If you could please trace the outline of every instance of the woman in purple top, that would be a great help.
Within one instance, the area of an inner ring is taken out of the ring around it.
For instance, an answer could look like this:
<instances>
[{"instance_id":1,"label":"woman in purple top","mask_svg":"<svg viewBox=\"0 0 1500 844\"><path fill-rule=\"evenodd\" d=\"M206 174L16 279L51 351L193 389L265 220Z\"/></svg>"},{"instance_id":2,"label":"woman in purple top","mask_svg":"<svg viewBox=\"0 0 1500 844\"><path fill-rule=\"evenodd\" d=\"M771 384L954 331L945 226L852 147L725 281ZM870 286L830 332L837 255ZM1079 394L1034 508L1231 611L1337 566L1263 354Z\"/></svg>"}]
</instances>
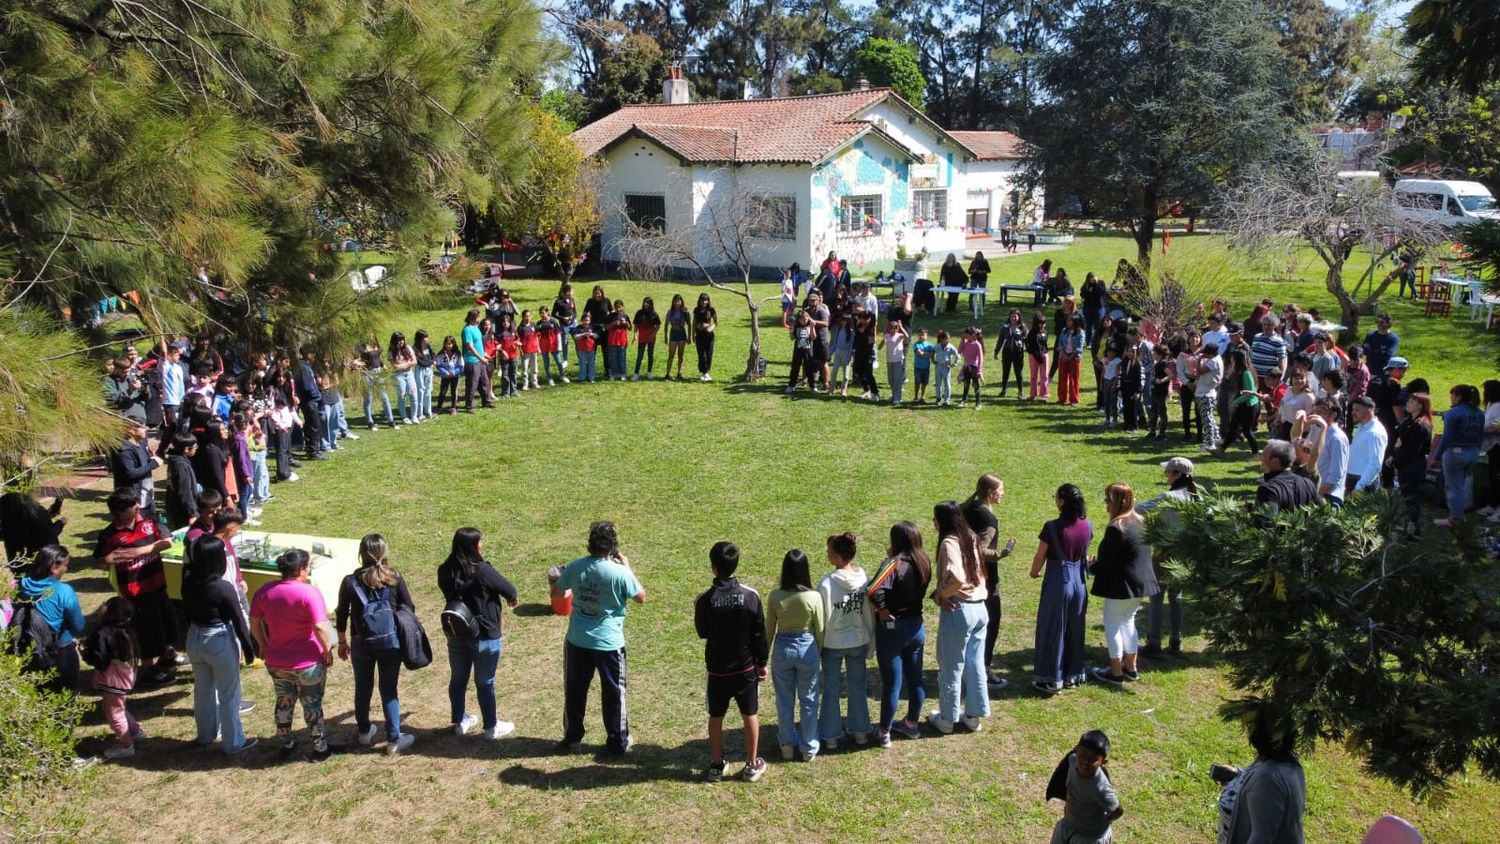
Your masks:
<instances>
[{"instance_id":1,"label":"woman in purple top","mask_svg":"<svg viewBox=\"0 0 1500 844\"><path fill-rule=\"evenodd\" d=\"M1085 682L1084 645L1088 596L1084 578L1087 554L1092 540L1092 527L1087 518L1083 494L1074 484L1064 484L1057 489L1055 500L1060 516L1044 525L1039 535L1039 546L1031 564L1030 577L1043 579L1035 631L1035 668L1032 686L1041 692L1050 695Z\"/></svg>"}]
</instances>

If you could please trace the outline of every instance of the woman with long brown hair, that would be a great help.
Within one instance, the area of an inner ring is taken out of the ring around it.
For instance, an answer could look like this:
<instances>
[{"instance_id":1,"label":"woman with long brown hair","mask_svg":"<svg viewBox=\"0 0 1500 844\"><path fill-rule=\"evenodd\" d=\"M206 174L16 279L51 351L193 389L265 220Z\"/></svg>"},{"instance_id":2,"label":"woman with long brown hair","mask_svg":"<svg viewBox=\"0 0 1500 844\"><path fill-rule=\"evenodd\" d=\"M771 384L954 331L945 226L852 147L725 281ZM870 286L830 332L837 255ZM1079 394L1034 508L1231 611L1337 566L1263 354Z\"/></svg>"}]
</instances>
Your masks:
<instances>
[{"instance_id":1,"label":"woman with long brown hair","mask_svg":"<svg viewBox=\"0 0 1500 844\"><path fill-rule=\"evenodd\" d=\"M917 526L906 520L892 525L886 559L870 583L868 597L876 612L876 654L882 681L882 698L876 738L881 747L890 747L892 730L914 739L919 735L919 717L926 699L922 680L922 659L925 635L922 617L923 604L931 578L931 561L923 546ZM900 722L895 721L895 710L904 688L908 698L906 717Z\"/></svg>"},{"instance_id":2,"label":"woman with long brown hair","mask_svg":"<svg viewBox=\"0 0 1500 844\"><path fill-rule=\"evenodd\" d=\"M928 716L928 723L943 734L951 733L956 722L973 732L980 729L979 719L990 713L983 655L984 638L989 619L984 605L988 594L986 576L978 541L955 501L943 501L934 507L934 526L940 538L938 553L938 585L933 597L940 607L938 642L940 708ZM963 707L960 711L960 691L963 695Z\"/></svg>"},{"instance_id":3,"label":"woman with long brown hair","mask_svg":"<svg viewBox=\"0 0 1500 844\"><path fill-rule=\"evenodd\" d=\"M344 578L340 586L336 614L339 658L352 663L354 678L354 708L358 742L365 747L373 744L377 732L370 718L370 704L377 674L385 724L387 755L399 755L413 744L414 736L401 732L401 711L398 696L398 683L402 662L394 615L396 608L415 609L409 590L403 578L390 566L387 542L380 534L368 534L361 540L359 550L360 569Z\"/></svg>"},{"instance_id":4,"label":"woman with long brown hair","mask_svg":"<svg viewBox=\"0 0 1500 844\"><path fill-rule=\"evenodd\" d=\"M1092 595L1103 599L1103 620L1110 665L1108 669L1097 668L1092 672L1097 679L1115 685L1138 679L1139 638L1135 618L1143 601L1160 591L1153 567L1150 546L1143 540L1144 520L1136 511L1133 490L1127 483L1115 482L1105 489L1105 503L1109 520L1091 570L1094 576Z\"/></svg>"}]
</instances>

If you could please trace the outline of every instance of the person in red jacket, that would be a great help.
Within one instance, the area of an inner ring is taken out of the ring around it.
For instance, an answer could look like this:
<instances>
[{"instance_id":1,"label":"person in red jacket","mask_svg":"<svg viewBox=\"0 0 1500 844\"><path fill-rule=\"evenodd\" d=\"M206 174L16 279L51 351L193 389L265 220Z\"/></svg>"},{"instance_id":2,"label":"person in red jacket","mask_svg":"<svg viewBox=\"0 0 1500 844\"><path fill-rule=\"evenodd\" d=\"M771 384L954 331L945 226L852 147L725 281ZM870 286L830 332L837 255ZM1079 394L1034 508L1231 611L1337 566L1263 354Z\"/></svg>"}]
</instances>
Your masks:
<instances>
[{"instance_id":1,"label":"person in red jacket","mask_svg":"<svg viewBox=\"0 0 1500 844\"><path fill-rule=\"evenodd\" d=\"M538 309L539 318L536 324L542 363L548 386L554 386L556 382L553 373L554 366L557 373L556 377L565 384L569 382L564 372L562 353L562 326L551 314L548 307L543 306Z\"/></svg>"},{"instance_id":2,"label":"person in red jacket","mask_svg":"<svg viewBox=\"0 0 1500 844\"><path fill-rule=\"evenodd\" d=\"M596 379L595 373L597 338L593 330L591 313L584 312L580 323L574 327L572 332L575 340L578 360L578 378L581 383L593 383Z\"/></svg>"},{"instance_id":3,"label":"person in red jacket","mask_svg":"<svg viewBox=\"0 0 1500 844\"><path fill-rule=\"evenodd\" d=\"M520 338L508 317L502 317L501 326L498 333L499 351L499 359L502 371L502 387L504 396L513 397L517 395L517 360L520 354Z\"/></svg>"},{"instance_id":4,"label":"person in red jacket","mask_svg":"<svg viewBox=\"0 0 1500 844\"><path fill-rule=\"evenodd\" d=\"M631 381L640 379L642 358L644 354L646 362L646 380L654 379L654 349L657 335L660 329L662 321L655 309L653 299L649 296L644 298L641 308L634 314L633 323L636 337L637 353Z\"/></svg>"},{"instance_id":5,"label":"person in red jacket","mask_svg":"<svg viewBox=\"0 0 1500 844\"><path fill-rule=\"evenodd\" d=\"M539 388L537 359L540 352L540 340L530 310L522 310L520 325L517 330L521 346L521 390Z\"/></svg>"},{"instance_id":6,"label":"person in red jacket","mask_svg":"<svg viewBox=\"0 0 1500 844\"><path fill-rule=\"evenodd\" d=\"M632 325L629 317L625 312L625 305L623 300L616 299L606 327L607 376L612 380L626 380L626 351L629 345Z\"/></svg>"}]
</instances>

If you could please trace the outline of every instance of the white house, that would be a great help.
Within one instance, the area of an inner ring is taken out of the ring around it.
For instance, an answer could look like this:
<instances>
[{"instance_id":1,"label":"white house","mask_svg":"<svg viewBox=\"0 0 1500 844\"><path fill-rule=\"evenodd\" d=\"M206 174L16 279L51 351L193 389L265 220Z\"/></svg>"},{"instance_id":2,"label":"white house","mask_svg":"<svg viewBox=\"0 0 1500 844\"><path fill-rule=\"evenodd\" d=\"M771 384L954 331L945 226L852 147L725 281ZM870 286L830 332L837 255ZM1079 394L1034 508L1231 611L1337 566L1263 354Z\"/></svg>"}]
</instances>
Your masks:
<instances>
[{"instance_id":1,"label":"white house","mask_svg":"<svg viewBox=\"0 0 1500 844\"><path fill-rule=\"evenodd\" d=\"M627 106L577 131L573 136L585 153L604 162L602 257L607 262L619 261L624 218L660 224L668 230L704 229L709 204L736 190L769 204L773 222L751 242L756 267L767 273L794 263L815 267L830 250L857 266L892 260L899 247L936 256L991 245L992 235L1016 208L1040 220L1041 191L1025 198L1015 189L1021 140L1006 132L947 132L889 89L869 88L834 94L689 103L686 81L675 77L666 81L663 104ZM712 266L711 245L699 238L700 257ZM1031 221L1022 215L1021 229Z\"/></svg>"}]
</instances>

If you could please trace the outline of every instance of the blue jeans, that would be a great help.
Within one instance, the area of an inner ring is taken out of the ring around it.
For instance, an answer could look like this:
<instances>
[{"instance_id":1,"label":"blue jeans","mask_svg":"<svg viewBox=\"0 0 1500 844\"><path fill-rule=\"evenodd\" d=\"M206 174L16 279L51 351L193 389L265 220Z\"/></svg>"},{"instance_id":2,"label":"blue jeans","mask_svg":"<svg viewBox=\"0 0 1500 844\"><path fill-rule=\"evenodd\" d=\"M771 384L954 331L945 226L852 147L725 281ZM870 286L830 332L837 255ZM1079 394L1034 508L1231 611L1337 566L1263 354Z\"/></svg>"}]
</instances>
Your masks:
<instances>
[{"instance_id":1,"label":"blue jeans","mask_svg":"<svg viewBox=\"0 0 1500 844\"><path fill-rule=\"evenodd\" d=\"M240 669L241 652L234 632L230 625L223 623L209 627L189 626L186 647L193 671L194 689L193 704L197 744L208 747L219 736L224 750L229 753L238 752L245 740L239 710L241 698Z\"/></svg>"},{"instance_id":2,"label":"blue jeans","mask_svg":"<svg viewBox=\"0 0 1500 844\"><path fill-rule=\"evenodd\" d=\"M370 427L374 427L376 423L373 414L373 400L377 394L382 402L388 423L394 425L396 421L385 379L384 370L378 370L373 372L368 371L364 372L365 386L363 401L363 406L366 422Z\"/></svg>"},{"instance_id":3,"label":"blue jeans","mask_svg":"<svg viewBox=\"0 0 1500 844\"><path fill-rule=\"evenodd\" d=\"M820 746L817 733L821 664L819 652L812 633L781 633L776 636L771 661L771 670L774 686L778 719L778 736L780 745L797 747L805 756L815 756ZM801 728L796 724L796 716L800 712Z\"/></svg>"},{"instance_id":4,"label":"blue jeans","mask_svg":"<svg viewBox=\"0 0 1500 844\"><path fill-rule=\"evenodd\" d=\"M434 367L417 366L414 370L416 386L416 400L417 416L422 417L433 416L433 389Z\"/></svg>"},{"instance_id":5,"label":"blue jeans","mask_svg":"<svg viewBox=\"0 0 1500 844\"><path fill-rule=\"evenodd\" d=\"M823 694L819 724L819 733L824 742L843 737L845 730L840 717L839 695L841 670L846 672L847 682L848 714L847 733L858 735L869 733L871 727L867 694L867 663L869 645L850 648L836 649L824 648L821 654L822 669L821 682Z\"/></svg>"},{"instance_id":6,"label":"blue jeans","mask_svg":"<svg viewBox=\"0 0 1500 844\"><path fill-rule=\"evenodd\" d=\"M1474 447L1456 449L1450 448L1444 452L1442 459L1444 488L1450 519L1460 519L1468 509L1469 499L1466 485L1478 460L1479 450Z\"/></svg>"},{"instance_id":7,"label":"blue jeans","mask_svg":"<svg viewBox=\"0 0 1500 844\"><path fill-rule=\"evenodd\" d=\"M945 720L958 721L960 714L971 717L987 717L990 711L984 667L983 648L989 618L983 602L960 602L956 609L940 611L937 650L939 663L940 715ZM962 713L959 708L961 690L963 699Z\"/></svg>"},{"instance_id":8,"label":"blue jeans","mask_svg":"<svg viewBox=\"0 0 1500 844\"><path fill-rule=\"evenodd\" d=\"M323 424L319 433L322 435L322 450L331 450L337 447L339 411L340 403L323 403L322 408L322 418Z\"/></svg>"},{"instance_id":9,"label":"blue jeans","mask_svg":"<svg viewBox=\"0 0 1500 844\"><path fill-rule=\"evenodd\" d=\"M934 369L934 400L939 402L951 400L951 367L937 366Z\"/></svg>"},{"instance_id":10,"label":"blue jeans","mask_svg":"<svg viewBox=\"0 0 1500 844\"><path fill-rule=\"evenodd\" d=\"M397 391L396 403L395 407L397 416L409 422L417 415L416 388L416 382L414 370L409 370L396 373L395 380Z\"/></svg>"},{"instance_id":11,"label":"blue jeans","mask_svg":"<svg viewBox=\"0 0 1500 844\"><path fill-rule=\"evenodd\" d=\"M261 501L270 497L270 479L267 460L267 450L250 451L252 466L252 479L250 499L257 501Z\"/></svg>"},{"instance_id":12,"label":"blue jeans","mask_svg":"<svg viewBox=\"0 0 1500 844\"><path fill-rule=\"evenodd\" d=\"M565 375L562 360L559 352L543 352L540 356L546 379L550 382L554 380L553 370L555 366L556 369L556 378L560 379Z\"/></svg>"},{"instance_id":13,"label":"blue jeans","mask_svg":"<svg viewBox=\"0 0 1500 844\"><path fill-rule=\"evenodd\" d=\"M901 404L904 386L906 378L906 362L893 362L887 361L888 378L892 397L891 404Z\"/></svg>"},{"instance_id":14,"label":"blue jeans","mask_svg":"<svg viewBox=\"0 0 1500 844\"><path fill-rule=\"evenodd\" d=\"M904 687L908 700L907 718L916 721L920 718L926 695L922 677L925 630L920 616L906 618L897 618L890 622L878 622L876 629L876 654L882 681L882 698L878 725L887 732L895 720L895 711Z\"/></svg>"},{"instance_id":15,"label":"blue jeans","mask_svg":"<svg viewBox=\"0 0 1500 844\"><path fill-rule=\"evenodd\" d=\"M496 698L494 688L494 678L501 652L501 639L475 640L457 640L449 638L448 643L448 653L450 665L449 693L452 724L458 724L464 719L466 691L472 669L475 688L484 729L491 729L496 723Z\"/></svg>"},{"instance_id":16,"label":"blue jeans","mask_svg":"<svg viewBox=\"0 0 1500 844\"><path fill-rule=\"evenodd\" d=\"M607 375L611 378L623 378L626 374L626 346L607 346Z\"/></svg>"},{"instance_id":17,"label":"blue jeans","mask_svg":"<svg viewBox=\"0 0 1500 844\"><path fill-rule=\"evenodd\" d=\"M401 710L398 695L398 681L402 663L400 653L396 652L378 658L368 653L356 638L351 649L351 663L354 680L354 710L356 726L360 734L364 734L370 727L370 706L377 670L379 675L379 689L388 742L397 742L401 733Z\"/></svg>"},{"instance_id":18,"label":"blue jeans","mask_svg":"<svg viewBox=\"0 0 1500 844\"><path fill-rule=\"evenodd\" d=\"M593 383L596 379L596 351L591 351L585 352L580 350L577 355L578 361L578 379L580 382Z\"/></svg>"},{"instance_id":19,"label":"blue jeans","mask_svg":"<svg viewBox=\"0 0 1500 844\"><path fill-rule=\"evenodd\" d=\"M336 435L348 433L349 427L345 413L345 403L341 394L333 403L336 422L334 434Z\"/></svg>"}]
</instances>

